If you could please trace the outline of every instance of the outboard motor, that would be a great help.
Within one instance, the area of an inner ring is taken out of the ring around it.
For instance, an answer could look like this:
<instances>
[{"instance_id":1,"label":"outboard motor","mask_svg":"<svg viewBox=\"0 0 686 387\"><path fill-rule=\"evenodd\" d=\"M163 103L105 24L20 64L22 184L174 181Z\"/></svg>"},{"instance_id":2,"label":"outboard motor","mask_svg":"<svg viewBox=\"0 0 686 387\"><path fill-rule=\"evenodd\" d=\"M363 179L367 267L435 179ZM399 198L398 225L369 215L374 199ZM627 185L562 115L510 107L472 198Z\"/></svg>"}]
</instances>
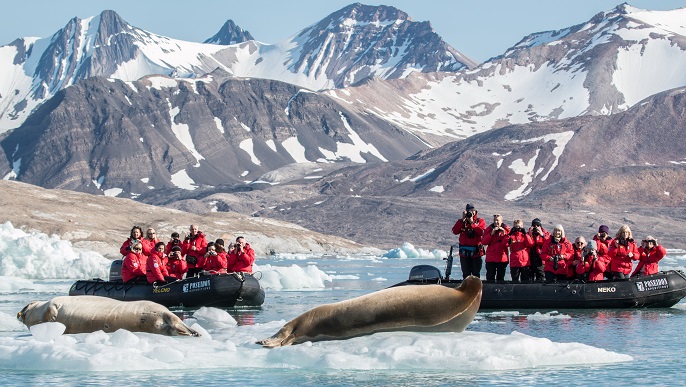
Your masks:
<instances>
[{"instance_id":1,"label":"outboard motor","mask_svg":"<svg viewBox=\"0 0 686 387\"><path fill-rule=\"evenodd\" d=\"M121 282L122 280L122 267L123 259L118 259L120 260L116 260L112 261L110 268L109 277L109 281L114 282Z\"/></svg>"},{"instance_id":2,"label":"outboard motor","mask_svg":"<svg viewBox=\"0 0 686 387\"><path fill-rule=\"evenodd\" d=\"M441 280L441 274L440 270L433 266L429 265L417 265L410 270L409 279L411 281L437 282Z\"/></svg>"}]
</instances>

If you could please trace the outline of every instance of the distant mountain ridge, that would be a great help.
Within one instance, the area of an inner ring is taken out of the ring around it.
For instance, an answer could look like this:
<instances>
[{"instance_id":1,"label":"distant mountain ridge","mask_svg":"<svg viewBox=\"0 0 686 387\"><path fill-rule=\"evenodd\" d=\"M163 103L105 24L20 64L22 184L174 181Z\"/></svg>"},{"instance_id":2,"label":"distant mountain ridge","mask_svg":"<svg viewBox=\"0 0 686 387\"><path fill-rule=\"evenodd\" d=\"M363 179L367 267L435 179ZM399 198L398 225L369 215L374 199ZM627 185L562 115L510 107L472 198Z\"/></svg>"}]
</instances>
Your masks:
<instances>
[{"instance_id":1,"label":"distant mountain ridge","mask_svg":"<svg viewBox=\"0 0 686 387\"><path fill-rule=\"evenodd\" d=\"M458 59L474 64L448 45L425 23L412 22L407 15L392 7L374 7L354 4L326 18L327 23L309 27L281 43L270 45L254 41L251 35L229 20L215 36L206 41L217 44L187 42L158 35L131 26L113 11L104 11L98 16L85 19L74 18L63 28L47 39L22 38L0 48L0 71L6 75L0 78L0 132L19 127L35 108L62 89L89 77L101 76L130 81L155 74L187 78L200 77L218 68L236 76L280 80L313 90L344 87L369 77L389 78L406 76L414 71L450 71L467 66Z\"/></svg>"},{"instance_id":2,"label":"distant mountain ridge","mask_svg":"<svg viewBox=\"0 0 686 387\"><path fill-rule=\"evenodd\" d=\"M527 36L501 56L495 57L473 69L454 73L412 74L406 78L375 82L346 90L329 90L329 94L387 120L437 145L507 125L567 118L583 115L605 115L624 111L643 99L657 93L686 85L686 72L680 70L686 66L686 8L669 11L645 11L623 4L610 11L600 13L587 22L560 30L537 33Z\"/></svg>"}]
</instances>

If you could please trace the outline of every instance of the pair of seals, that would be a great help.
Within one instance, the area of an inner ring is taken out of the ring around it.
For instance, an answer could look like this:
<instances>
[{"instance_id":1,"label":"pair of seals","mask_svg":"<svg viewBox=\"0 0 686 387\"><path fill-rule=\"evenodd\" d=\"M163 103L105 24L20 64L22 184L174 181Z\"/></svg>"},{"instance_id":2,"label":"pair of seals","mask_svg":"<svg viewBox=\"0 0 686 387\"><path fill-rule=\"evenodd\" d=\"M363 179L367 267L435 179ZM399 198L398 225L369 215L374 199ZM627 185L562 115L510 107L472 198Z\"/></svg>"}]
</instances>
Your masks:
<instances>
[{"instance_id":1,"label":"pair of seals","mask_svg":"<svg viewBox=\"0 0 686 387\"><path fill-rule=\"evenodd\" d=\"M394 287L349 300L319 306L306 312L287 323L274 335L257 343L270 348L312 341L350 338L380 332L401 330L443 332L462 332L473 319L480 306L482 291L482 282L478 277L470 276L462 282L459 288L451 288L440 285L414 285Z\"/></svg>"},{"instance_id":2,"label":"pair of seals","mask_svg":"<svg viewBox=\"0 0 686 387\"><path fill-rule=\"evenodd\" d=\"M197 332L186 326L180 318L169 311L165 306L149 301L135 301L125 302L98 296L61 296L45 302L33 301L26 306L17 314L17 318L28 327L45 322L60 322L66 326L65 334L89 333L101 330L105 332L113 332L119 329L125 329L132 332L145 332L173 336L179 335L186 336L200 336Z\"/></svg>"}]
</instances>

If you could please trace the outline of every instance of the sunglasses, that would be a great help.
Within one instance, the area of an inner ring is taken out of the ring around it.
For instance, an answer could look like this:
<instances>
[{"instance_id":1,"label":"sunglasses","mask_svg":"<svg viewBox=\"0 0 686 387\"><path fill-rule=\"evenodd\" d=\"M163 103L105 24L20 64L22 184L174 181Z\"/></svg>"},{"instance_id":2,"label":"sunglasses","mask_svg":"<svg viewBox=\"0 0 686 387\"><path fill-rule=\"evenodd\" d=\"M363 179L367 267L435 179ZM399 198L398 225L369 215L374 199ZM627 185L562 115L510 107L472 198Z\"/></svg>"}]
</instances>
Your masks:
<instances>
[{"instance_id":1,"label":"sunglasses","mask_svg":"<svg viewBox=\"0 0 686 387\"><path fill-rule=\"evenodd\" d=\"M133 251L142 251L142 249L136 248L137 249L133 249Z\"/></svg>"}]
</instances>

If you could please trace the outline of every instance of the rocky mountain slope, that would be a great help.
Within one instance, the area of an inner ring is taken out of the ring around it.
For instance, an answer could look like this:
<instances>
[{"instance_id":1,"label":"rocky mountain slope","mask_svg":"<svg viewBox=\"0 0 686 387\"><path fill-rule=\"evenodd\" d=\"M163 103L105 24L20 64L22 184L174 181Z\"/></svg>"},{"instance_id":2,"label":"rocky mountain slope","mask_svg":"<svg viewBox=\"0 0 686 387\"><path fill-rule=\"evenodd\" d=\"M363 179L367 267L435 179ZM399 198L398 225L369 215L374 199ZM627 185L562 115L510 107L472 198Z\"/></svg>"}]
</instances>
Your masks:
<instances>
[{"instance_id":1,"label":"rocky mountain slope","mask_svg":"<svg viewBox=\"0 0 686 387\"><path fill-rule=\"evenodd\" d=\"M42 106L19 128L0 137L0 145L8 158L0 159L0 168L6 177L49 188L61 188L97 194L144 199L147 193L155 191L157 195L174 197L174 191L220 186L251 190L249 182L279 184L280 178L273 171L293 163L359 163L402 159L426 147L415 136L397 129L374 116L358 114L326 95L309 92L282 82L257 79L238 79L218 70L205 77L189 80L152 76L134 82L92 77L62 91ZM312 166L299 177L305 178L329 166Z\"/></svg>"},{"instance_id":2,"label":"rocky mountain slope","mask_svg":"<svg viewBox=\"0 0 686 387\"><path fill-rule=\"evenodd\" d=\"M231 240L238 236L245 236L259 255L265 256L271 253L341 253L374 251L351 241L310 231L296 225L280 221L253 217L228 212L200 215L143 204L131 200L92 195L56 189L50 190L18 182L0 181L0 199L5 207L0 222L11 222L14 227L58 235L63 239L69 240L76 246L96 251L110 258L119 258L119 247L128 236L133 225L144 227L154 227L160 237L167 241L172 232L187 233L189 224L196 224L209 238Z\"/></svg>"},{"instance_id":3,"label":"rocky mountain slope","mask_svg":"<svg viewBox=\"0 0 686 387\"><path fill-rule=\"evenodd\" d=\"M454 240L449 230L467 202L474 203L489 220L492 213L502 213L510 224L516 217L529 221L535 217L544 218L548 227L561 222L572 235L591 236L601 223L615 228L628 223L639 235L656 234L667 240L672 247L686 248L686 237L676 225L686 220L686 159L682 137L686 124L686 87L661 93L643 101L628 111L609 116L587 116L547 122L510 126L484 133L431 150L421 152L407 160L347 167L335 171L313 183L271 187L260 191L215 194L202 198L195 205L195 211L206 211L209 202L238 211L291 221L315 230L385 247L391 247L403 241L449 244Z\"/></svg>"}]
</instances>

